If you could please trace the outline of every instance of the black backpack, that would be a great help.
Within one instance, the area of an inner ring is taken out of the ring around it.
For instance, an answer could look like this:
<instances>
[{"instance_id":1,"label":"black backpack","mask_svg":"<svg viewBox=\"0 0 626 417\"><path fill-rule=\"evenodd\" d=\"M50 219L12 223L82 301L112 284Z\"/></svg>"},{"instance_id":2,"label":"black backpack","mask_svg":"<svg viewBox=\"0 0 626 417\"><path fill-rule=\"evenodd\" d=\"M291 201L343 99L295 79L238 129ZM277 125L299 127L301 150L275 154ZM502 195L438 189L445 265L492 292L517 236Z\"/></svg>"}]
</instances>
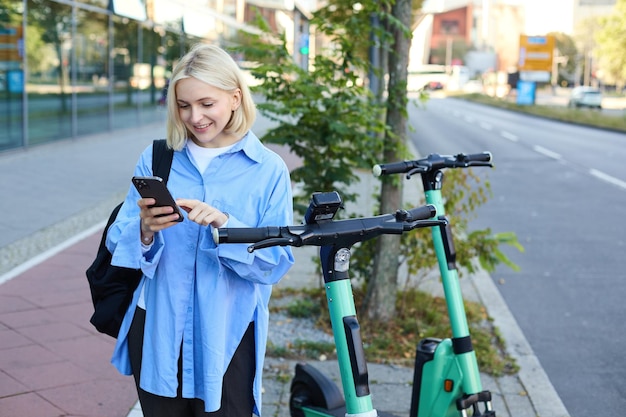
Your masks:
<instances>
[{"instance_id":1,"label":"black backpack","mask_svg":"<svg viewBox=\"0 0 626 417\"><path fill-rule=\"evenodd\" d=\"M122 204L121 202L112 212L103 233L95 260L86 271L86 275L90 288L94 311L90 321L98 331L117 338L122 321L130 303L134 292L137 287L142 276L141 270L114 266L111 265L112 254L108 250L105 245L108 229L115 220ZM168 148L164 139L153 140L153 157L152 168L153 174L162 178L166 184L168 179L173 157L173 150Z\"/></svg>"}]
</instances>

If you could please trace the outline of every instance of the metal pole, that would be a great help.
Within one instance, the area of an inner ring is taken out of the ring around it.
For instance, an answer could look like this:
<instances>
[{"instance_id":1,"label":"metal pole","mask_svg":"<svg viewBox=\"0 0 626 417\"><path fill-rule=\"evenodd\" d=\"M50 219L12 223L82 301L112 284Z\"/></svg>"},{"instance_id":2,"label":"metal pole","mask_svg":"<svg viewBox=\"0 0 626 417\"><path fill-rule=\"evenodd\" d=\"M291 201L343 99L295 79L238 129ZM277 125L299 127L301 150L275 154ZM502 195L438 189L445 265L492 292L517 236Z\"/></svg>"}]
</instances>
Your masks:
<instances>
[{"instance_id":1,"label":"metal pole","mask_svg":"<svg viewBox=\"0 0 626 417\"><path fill-rule=\"evenodd\" d=\"M376 72L376 70L380 69L380 49L379 40L376 31L379 26L379 18L373 13L370 18L371 26L370 36L369 57L370 66L368 75L369 79L369 87L375 97L378 97L380 89L380 80Z\"/></svg>"},{"instance_id":2,"label":"metal pole","mask_svg":"<svg viewBox=\"0 0 626 417\"><path fill-rule=\"evenodd\" d=\"M28 147L29 143L28 118L28 93L26 87L28 75L28 63L26 51L27 33L27 27L28 5L27 0L23 0L23 7L24 13L22 21L22 46L21 44L22 52L23 73L22 100L22 147Z\"/></svg>"}]
</instances>

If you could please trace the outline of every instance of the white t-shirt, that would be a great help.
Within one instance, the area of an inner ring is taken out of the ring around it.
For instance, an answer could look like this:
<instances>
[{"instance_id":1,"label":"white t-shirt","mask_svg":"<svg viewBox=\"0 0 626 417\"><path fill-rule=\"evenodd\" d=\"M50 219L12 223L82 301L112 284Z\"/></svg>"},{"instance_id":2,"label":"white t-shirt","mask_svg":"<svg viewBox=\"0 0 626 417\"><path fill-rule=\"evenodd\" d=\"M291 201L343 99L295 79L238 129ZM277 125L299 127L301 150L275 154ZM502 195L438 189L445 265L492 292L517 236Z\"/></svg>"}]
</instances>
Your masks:
<instances>
[{"instance_id":1,"label":"white t-shirt","mask_svg":"<svg viewBox=\"0 0 626 417\"><path fill-rule=\"evenodd\" d=\"M187 140L187 147L192 157L192 160L198 169L200 173L204 173L204 172L212 160L216 157L226 152L232 148L234 144L225 147L217 148L209 148L201 147L191 140Z\"/></svg>"}]
</instances>

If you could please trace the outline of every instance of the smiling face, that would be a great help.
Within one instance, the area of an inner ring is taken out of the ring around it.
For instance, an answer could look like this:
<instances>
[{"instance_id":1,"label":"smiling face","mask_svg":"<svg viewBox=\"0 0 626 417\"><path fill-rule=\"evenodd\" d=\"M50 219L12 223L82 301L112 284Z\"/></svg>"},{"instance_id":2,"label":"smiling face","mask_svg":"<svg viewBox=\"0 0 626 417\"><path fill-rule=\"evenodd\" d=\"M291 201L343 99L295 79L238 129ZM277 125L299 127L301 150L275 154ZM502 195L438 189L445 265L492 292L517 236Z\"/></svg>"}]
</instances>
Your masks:
<instances>
[{"instance_id":1,"label":"smiling face","mask_svg":"<svg viewBox=\"0 0 626 417\"><path fill-rule=\"evenodd\" d=\"M222 132L230 120L233 111L241 105L241 90L237 89L231 93L212 86L193 77L178 80L175 90L179 116L191 135L190 139L202 147L215 148L228 146L238 141L241 138Z\"/></svg>"}]
</instances>

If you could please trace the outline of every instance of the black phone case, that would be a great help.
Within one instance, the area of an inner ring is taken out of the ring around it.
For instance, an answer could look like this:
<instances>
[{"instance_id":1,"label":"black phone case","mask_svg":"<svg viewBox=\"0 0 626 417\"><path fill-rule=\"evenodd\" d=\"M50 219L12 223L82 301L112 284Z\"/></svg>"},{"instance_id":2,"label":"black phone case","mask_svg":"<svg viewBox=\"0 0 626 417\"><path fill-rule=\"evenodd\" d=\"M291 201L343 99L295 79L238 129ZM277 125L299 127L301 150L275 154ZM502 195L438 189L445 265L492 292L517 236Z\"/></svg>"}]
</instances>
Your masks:
<instances>
[{"instance_id":1,"label":"black phone case","mask_svg":"<svg viewBox=\"0 0 626 417\"><path fill-rule=\"evenodd\" d=\"M142 198L154 198L156 201L155 207L170 206L174 208L175 212L179 214L179 218L178 221L183 221L183 216L180 210L163 181L160 177L156 176L140 177L136 176L132 178L132 182Z\"/></svg>"}]
</instances>

